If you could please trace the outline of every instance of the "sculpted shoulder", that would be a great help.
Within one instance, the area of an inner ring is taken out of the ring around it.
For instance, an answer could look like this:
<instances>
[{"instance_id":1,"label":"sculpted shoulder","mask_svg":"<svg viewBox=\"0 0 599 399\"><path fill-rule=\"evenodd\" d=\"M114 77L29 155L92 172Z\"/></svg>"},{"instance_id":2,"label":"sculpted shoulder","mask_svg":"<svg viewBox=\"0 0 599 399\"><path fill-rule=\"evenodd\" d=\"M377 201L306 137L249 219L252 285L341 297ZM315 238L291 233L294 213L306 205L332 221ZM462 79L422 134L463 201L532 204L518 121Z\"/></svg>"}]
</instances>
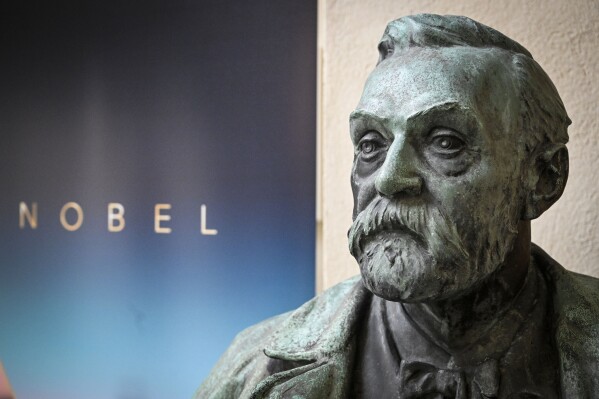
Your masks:
<instances>
[{"instance_id":1,"label":"sculpted shoulder","mask_svg":"<svg viewBox=\"0 0 599 399\"><path fill-rule=\"evenodd\" d=\"M281 320L288 316L288 312L266 320L239 333L214 367L209 375L196 392L194 399L214 399L237 398L244 397L243 393L250 380L255 378L265 367L267 360L261 348Z\"/></svg>"},{"instance_id":2,"label":"sculpted shoulder","mask_svg":"<svg viewBox=\"0 0 599 399\"><path fill-rule=\"evenodd\" d=\"M532 253L536 262L548 281L553 300L553 322L555 334L555 339L560 359L560 372L564 397L589 397L596 398L599 392L599 279L569 271L563 267L537 246L533 245Z\"/></svg>"},{"instance_id":3,"label":"sculpted shoulder","mask_svg":"<svg viewBox=\"0 0 599 399\"><path fill-rule=\"evenodd\" d=\"M539 247L533 244L532 249L533 257L551 284L551 290L554 294L553 300L556 312L559 312L561 316L573 321L579 318L588 320L588 322L579 321L580 325L599 328L599 279L591 276L581 274L567 270Z\"/></svg>"},{"instance_id":4,"label":"sculpted shoulder","mask_svg":"<svg viewBox=\"0 0 599 399\"><path fill-rule=\"evenodd\" d=\"M271 318L254 325L239 333L193 397L205 399L245 398L250 397L258 385L270 376L303 363L312 362L344 345L351 333L344 328L355 319L362 295L356 295L356 291L365 292L358 275L337 285L322 293L295 310Z\"/></svg>"}]
</instances>

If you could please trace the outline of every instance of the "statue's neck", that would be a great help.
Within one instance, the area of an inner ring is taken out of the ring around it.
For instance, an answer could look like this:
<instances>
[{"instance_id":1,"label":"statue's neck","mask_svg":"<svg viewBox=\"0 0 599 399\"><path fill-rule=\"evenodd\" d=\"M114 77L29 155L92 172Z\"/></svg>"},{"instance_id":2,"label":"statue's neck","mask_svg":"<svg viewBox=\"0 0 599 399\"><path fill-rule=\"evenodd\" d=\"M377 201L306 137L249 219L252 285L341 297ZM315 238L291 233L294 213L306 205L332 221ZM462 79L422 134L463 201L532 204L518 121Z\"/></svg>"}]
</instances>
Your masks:
<instances>
[{"instance_id":1,"label":"statue's neck","mask_svg":"<svg viewBox=\"0 0 599 399\"><path fill-rule=\"evenodd\" d=\"M437 343L450 352L459 351L473 344L485 335L503 313L512 306L519 293L522 289L526 280L530 261L530 222L521 221L518 226L518 234L512 250L507 255L504 263L497 272L491 276L473 291L456 298L436 302L403 304L406 311L416 324ZM503 332L494 330L492 334L500 334Z\"/></svg>"}]
</instances>

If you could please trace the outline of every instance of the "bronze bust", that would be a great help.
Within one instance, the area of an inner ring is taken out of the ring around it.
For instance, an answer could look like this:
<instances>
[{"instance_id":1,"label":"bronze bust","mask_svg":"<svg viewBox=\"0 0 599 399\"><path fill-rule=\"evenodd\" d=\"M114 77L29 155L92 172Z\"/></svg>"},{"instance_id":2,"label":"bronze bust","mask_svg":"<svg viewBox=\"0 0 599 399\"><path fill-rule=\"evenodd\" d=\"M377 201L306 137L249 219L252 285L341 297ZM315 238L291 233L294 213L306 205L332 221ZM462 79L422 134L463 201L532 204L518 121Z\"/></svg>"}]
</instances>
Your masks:
<instances>
[{"instance_id":1,"label":"bronze bust","mask_svg":"<svg viewBox=\"0 0 599 399\"><path fill-rule=\"evenodd\" d=\"M241 332L196 394L201 398L599 398L599 280L567 271L530 241L530 223L561 197L568 176L567 127L571 123L553 83L524 47L499 32L466 17L419 14L390 22L379 45L379 62L368 79L356 110L350 116L351 138L355 147L351 179L354 198L354 221L348 233L350 251L360 265L361 278L353 278L335 286L294 311L275 317Z\"/></svg>"}]
</instances>

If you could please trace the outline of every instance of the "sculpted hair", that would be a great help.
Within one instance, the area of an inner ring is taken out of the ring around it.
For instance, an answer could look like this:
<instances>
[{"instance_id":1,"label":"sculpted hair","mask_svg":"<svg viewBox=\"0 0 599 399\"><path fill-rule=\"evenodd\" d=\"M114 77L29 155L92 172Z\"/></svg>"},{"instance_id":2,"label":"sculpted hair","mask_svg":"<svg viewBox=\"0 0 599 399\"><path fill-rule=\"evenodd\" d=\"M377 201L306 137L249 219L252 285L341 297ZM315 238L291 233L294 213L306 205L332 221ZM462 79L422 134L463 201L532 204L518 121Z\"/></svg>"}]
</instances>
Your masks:
<instances>
[{"instance_id":1,"label":"sculpted hair","mask_svg":"<svg viewBox=\"0 0 599 399\"><path fill-rule=\"evenodd\" d=\"M460 46L482 48L497 48L511 53L514 78L520 91L521 105L521 127L525 133L524 142L526 151L530 153L547 143L567 143L568 137L567 128L571 123L561 99L554 84L528 51L520 44L492 28L466 17L449 15L443 16L431 14L419 14L401 18L389 23L379 44L379 59L377 65L390 57L400 54L413 47L428 47L426 48Z\"/></svg>"}]
</instances>

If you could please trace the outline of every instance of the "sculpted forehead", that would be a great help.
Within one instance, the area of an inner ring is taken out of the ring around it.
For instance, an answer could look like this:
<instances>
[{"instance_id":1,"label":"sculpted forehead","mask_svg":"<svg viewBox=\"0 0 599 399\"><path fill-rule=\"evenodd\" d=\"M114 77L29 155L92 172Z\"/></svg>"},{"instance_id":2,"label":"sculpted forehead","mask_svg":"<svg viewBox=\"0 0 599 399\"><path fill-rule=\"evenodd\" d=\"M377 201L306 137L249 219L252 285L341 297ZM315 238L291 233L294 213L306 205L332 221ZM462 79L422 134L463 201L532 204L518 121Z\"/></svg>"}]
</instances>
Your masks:
<instances>
[{"instance_id":1,"label":"sculpted forehead","mask_svg":"<svg viewBox=\"0 0 599 399\"><path fill-rule=\"evenodd\" d=\"M509 54L500 50L463 47L452 47L438 49L414 48L399 56L392 57L379 64L367 80L364 91L357 108L370 112L384 118L400 121L408 116L427 108L431 105L453 101L471 109L481 116L482 122L489 117L503 119L503 126L510 126L519 106L518 94L511 71Z\"/></svg>"}]
</instances>

